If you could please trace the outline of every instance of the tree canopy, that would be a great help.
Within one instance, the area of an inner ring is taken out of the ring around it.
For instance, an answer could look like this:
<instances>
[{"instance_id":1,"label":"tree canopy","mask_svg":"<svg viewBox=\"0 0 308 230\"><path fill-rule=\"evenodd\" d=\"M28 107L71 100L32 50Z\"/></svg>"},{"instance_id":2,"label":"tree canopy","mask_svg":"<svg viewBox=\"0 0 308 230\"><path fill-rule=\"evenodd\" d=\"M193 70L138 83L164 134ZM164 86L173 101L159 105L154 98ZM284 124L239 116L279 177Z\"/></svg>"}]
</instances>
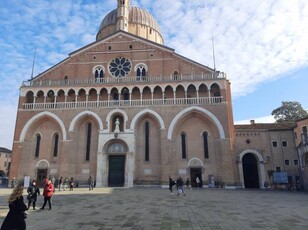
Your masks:
<instances>
[{"instance_id":1,"label":"tree canopy","mask_svg":"<svg viewBox=\"0 0 308 230\"><path fill-rule=\"evenodd\" d=\"M277 123L286 122L294 122L297 120L305 117L308 116L308 115L307 111L304 110L299 102L293 101L283 101L281 106L277 108L272 111L271 115L273 115Z\"/></svg>"}]
</instances>

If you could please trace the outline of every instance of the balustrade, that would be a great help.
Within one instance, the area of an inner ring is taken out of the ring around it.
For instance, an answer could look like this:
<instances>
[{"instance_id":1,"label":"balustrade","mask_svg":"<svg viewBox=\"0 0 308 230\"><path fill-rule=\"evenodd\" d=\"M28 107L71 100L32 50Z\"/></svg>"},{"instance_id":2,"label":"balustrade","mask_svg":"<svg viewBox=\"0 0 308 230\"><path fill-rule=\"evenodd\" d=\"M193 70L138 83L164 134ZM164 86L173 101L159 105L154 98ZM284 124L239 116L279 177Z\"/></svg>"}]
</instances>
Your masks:
<instances>
[{"instance_id":1,"label":"balustrade","mask_svg":"<svg viewBox=\"0 0 308 230\"><path fill-rule=\"evenodd\" d=\"M223 97L210 97L188 98L179 98L157 99L130 100L120 100L98 101L86 101L64 102L56 102L34 103L23 103L23 109L28 110L41 110L60 109L64 109L87 108L103 108L125 107L160 106L183 105L211 104L218 104L222 102Z\"/></svg>"},{"instance_id":2,"label":"balustrade","mask_svg":"<svg viewBox=\"0 0 308 230\"><path fill-rule=\"evenodd\" d=\"M115 78L98 78L76 79L72 80L68 79L58 80L52 81L54 80L37 80L33 79L28 81L24 81L22 85L24 87L28 87L57 86L65 86L88 85L103 84L126 83L150 82L172 82L190 80L188 81L197 80L206 80L211 79L226 78L225 74L221 72L217 73L203 74L182 74L176 76L172 75L168 77L158 76L133 77Z\"/></svg>"}]
</instances>

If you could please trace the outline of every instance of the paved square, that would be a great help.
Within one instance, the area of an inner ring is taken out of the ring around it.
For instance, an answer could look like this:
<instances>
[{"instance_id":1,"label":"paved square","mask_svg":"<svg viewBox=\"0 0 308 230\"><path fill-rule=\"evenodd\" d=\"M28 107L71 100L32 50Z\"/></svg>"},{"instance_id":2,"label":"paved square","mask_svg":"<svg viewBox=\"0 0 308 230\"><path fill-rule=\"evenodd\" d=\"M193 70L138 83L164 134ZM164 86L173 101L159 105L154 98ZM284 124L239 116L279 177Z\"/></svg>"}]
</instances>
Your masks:
<instances>
[{"instance_id":1,"label":"paved square","mask_svg":"<svg viewBox=\"0 0 308 230\"><path fill-rule=\"evenodd\" d=\"M46 210L28 210L27 229L35 230L48 229L85 229L89 230L108 229L198 229L266 229L270 230L277 229L308 229L308 194L300 192L282 192L255 190L223 190L211 189L189 190L186 196L170 195L167 189L153 188L114 189L110 188L97 188L92 191L82 188L78 188L73 191L57 191L53 198L53 207L51 211ZM1 224L8 210L7 199L12 189L0 189L0 218ZM38 198L37 208L41 207L43 200L42 196Z\"/></svg>"}]
</instances>

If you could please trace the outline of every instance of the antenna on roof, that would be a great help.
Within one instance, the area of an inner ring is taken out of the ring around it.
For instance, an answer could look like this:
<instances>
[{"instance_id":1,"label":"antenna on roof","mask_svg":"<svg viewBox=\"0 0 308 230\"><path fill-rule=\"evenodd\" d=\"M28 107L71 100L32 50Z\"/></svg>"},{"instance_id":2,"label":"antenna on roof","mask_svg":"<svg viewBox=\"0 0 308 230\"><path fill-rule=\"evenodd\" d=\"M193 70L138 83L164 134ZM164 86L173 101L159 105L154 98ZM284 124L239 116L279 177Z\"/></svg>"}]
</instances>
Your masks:
<instances>
[{"instance_id":1,"label":"antenna on roof","mask_svg":"<svg viewBox=\"0 0 308 230\"><path fill-rule=\"evenodd\" d=\"M212 41L213 53L213 57L214 69L215 73L216 71L216 67L215 58L215 54L214 41L213 37L212 35Z\"/></svg>"},{"instance_id":2,"label":"antenna on roof","mask_svg":"<svg viewBox=\"0 0 308 230\"><path fill-rule=\"evenodd\" d=\"M34 68L36 55L36 46L35 49L33 60L32 68L31 79L33 79Z\"/></svg>"}]
</instances>

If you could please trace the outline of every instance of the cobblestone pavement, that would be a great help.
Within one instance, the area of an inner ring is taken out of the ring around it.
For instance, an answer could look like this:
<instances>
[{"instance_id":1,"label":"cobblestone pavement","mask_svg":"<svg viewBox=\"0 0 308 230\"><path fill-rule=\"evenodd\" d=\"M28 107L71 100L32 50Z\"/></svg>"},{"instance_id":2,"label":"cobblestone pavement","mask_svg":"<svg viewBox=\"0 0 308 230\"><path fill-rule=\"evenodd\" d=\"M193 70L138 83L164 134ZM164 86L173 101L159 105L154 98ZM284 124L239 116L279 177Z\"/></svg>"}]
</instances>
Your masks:
<instances>
[{"instance_id":1,"label":"cobblestone pavement","mask_svg":"<svg viewBox=\"0 0 308 230\"><path fill-rule=\"evenodd\" d=\"M53 198L53 210L28 210L27 229L33 230L40 229L84 229L88 230L109 229L177 229L198 229L202 230L213 229L266 229L270 230L281 229L289 230L300 229L308 229L308 194L301 192L286 192L254 190L229 190L203 189L186 191L186 196L170 195L167 189L155 188L137 188L129 189L95 188L92 192L84 188L78 188L73 191L57 191ZM8 211L7 202L8 195L11 193L11 189L0 189L0 223L2 223L5 216ZM38 197L37 209L43 204L43 197Z\"/></svg>"}]
</instances>

